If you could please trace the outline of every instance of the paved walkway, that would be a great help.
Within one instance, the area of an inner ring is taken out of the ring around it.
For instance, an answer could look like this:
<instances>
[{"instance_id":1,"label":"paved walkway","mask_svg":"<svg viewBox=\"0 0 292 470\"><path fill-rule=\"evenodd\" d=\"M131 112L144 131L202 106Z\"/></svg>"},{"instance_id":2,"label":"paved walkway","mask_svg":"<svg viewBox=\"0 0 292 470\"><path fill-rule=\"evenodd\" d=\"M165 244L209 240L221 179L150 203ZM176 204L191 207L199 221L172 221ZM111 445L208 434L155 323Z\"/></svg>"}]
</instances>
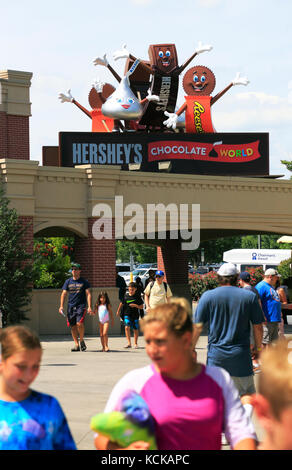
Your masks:
<instances>
[{"instance_id":1,"label":"paved walkway","mask_svg":"<svg viewBox=\"0 0 292 470\"><path fill-rule=\"evenodd\" d=\"M112 387L127 371L149 364L149 360L146 354L143 336L139 337L139 349L123 349L126 342L124 337L109 337L109 346L111 351L107 353L101 352L99 338L95 337L86 337L87 351L72 353L71 348L73 344L70 336L43 336L41 339L44 351L41 369L39 375L34 383L34 389L54 395L60 402L65 412L76 443L79 450L93 450L93 433L90 429L89 425L91 417L103 410ZM197 347L199 362L205 363L207 350L207 335L201 335ZM260 440L263 435L263 431L254 419L255 428ZM284 332L290 335L292 332L292 326L287 326ZM257 383L258 376L254 376ZM227 445L222 449L229 449Z\"/></svg>"}]
</instances>

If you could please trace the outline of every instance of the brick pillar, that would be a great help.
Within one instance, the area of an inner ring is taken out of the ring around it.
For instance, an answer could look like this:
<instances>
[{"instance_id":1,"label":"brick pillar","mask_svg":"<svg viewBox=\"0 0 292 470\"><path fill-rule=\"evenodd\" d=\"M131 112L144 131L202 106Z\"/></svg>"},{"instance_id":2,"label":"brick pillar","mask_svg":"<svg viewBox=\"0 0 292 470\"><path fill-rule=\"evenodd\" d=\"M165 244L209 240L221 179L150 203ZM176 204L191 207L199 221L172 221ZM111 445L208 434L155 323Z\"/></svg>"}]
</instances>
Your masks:
<instances>
[{"instance_id":1,"label":"brick pillar","mask_svg":"<svg viewBox=\"0 0 292 470\"><path fill-rule=\"evenodd\" d=\"M23 239L25 243L27 246L27 251L32 254L33 254L33 243L34 239L33 224L33 217L31 216L19 216L18 219L25 228L26 226L26 230L24 234Z\"/></svg>"},{"instance_id":2,"label":"brick pillar","mask_svg":"<svg viewBox=\"0 0 292 470\"><path fill-rule=\"evenodd\" d=\"M31 114L31 104L29 100L29 92L32 74L27 72L23 72L10 70L0 71L0 159L5 158L29 160L30 156L29 143L29 117Z\"/></svg>"},{"instance_id":3,"label":"brick pillar","mask_svg":"<svg viewBox=\"0 0 292 470\"><path fill-rule=\"evenodd\" d=\"M22 227L26 227L26 230L22 237L26 247L26 251L30 254L31 254L31 259L29 259L24 263L27 264L31 264L33 260L33 244L34 240L33 221L33 217L31 216L18 216L18 221L24 226ZM29 287L33 288L33 284L29 284Z\"/></svg>"},{"instance_id":4,"label":"brick pillar","mask_svg":"<svg viewBox=\"0 0 292 470\"><path fill-rule=\"evenodd\" d=\"M181 240L165 240L161 246L157 248L157 267L165 272L165 279L172 289L173 295L186 297L190 302L191 296L188 281L188 267L189 251L181 249Z\"/></svg>"},{"instance_id":5,"label":"brick pillar","mask_svg":"<svg viewBox=\"0 0 292 470\"><path fill-rule=\"evenodd\" d=\"M114 230L114 219L112 226L112 239L107 239L97 240L93 237L92 228L96 218L88 218L88 237L85 239L80 237L76 237L75 242L75 261L81 264L82 268L82 276L87 279L92 287L115 287L116 283L116 252Z\"/></svg>"}]
</instances>

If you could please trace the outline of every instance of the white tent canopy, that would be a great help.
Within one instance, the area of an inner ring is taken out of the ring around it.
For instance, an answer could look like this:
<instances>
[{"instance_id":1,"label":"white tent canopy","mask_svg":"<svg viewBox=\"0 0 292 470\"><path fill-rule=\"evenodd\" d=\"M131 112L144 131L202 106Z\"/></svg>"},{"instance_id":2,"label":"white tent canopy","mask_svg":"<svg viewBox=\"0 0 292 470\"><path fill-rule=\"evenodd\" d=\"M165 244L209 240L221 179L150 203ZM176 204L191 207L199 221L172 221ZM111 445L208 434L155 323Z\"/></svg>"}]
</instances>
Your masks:
<instances>
[{"instance_id":1,"label":"white tent canopy","mask_svg":"<svg viewBox=\"0 0 292 470\"><path fill-rule=\"evenodd\" d=\"M277 241L277 243L292 243L292 236L284 236L280 237Z\"/></svg>"}]
</instances>

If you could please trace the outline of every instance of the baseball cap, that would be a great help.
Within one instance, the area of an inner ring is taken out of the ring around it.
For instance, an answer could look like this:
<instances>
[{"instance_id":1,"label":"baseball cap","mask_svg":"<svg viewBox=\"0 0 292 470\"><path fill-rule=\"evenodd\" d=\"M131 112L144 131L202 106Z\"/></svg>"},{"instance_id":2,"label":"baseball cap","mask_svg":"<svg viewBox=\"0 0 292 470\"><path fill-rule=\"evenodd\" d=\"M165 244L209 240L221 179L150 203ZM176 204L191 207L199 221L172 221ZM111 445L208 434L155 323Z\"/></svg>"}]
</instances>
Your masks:
<instances>
[{"instance_id":1,"label":"baseball cap","mask_svg":"<svg viewBox=\"0 0 292 470\"><path fill-rule=\"evenodd\" d=\"M244 281L249 282L251 278L250 273L246 271L244 271L240 273L239 278Z\"/></svg>"},{"instance_id":2,"label":"baseball cap","mask_svg":"<svg viewBox=\"0 0 292 470\"><path fill-rule=\"evenodd\" d=\"M78 263L71 263L71 269L75 268L80 269L81 269L81 265Z\"/></svg>"},{"instance_id":3,"label":"baseball cap","mask_svg":"<svg viewBox=\"0 0 292 470\"><path fill-rule=\"evenodd\" d=\"M272 276L277 275L277 276L279 275L278 271L272 268L270 268L266 270L264 274L266 275L264 276Z\"/></svg>"},{"instance_id":4,"label":"baseball cap","mask_svg":"<svg viewBox=\"0 0 292 470\"><path fill-rule=\"evenodd\" d=\"M163 277L164 276L164 272L160 270L158 270L155 272L155 276L159 276Z\"/></svg>"},{"instance_id":5,"label":"baseball cap","mask_svg":"<svg viewBox=\"0 0 292 470\"><path fill-rule=\"evenodd\" d=\"M231 276L237 274L238 274L238 272L237 268L234 264L230 263L224 263L219 269L217 272L218 275L223 276Z\"/></svg>"}]
</instances>

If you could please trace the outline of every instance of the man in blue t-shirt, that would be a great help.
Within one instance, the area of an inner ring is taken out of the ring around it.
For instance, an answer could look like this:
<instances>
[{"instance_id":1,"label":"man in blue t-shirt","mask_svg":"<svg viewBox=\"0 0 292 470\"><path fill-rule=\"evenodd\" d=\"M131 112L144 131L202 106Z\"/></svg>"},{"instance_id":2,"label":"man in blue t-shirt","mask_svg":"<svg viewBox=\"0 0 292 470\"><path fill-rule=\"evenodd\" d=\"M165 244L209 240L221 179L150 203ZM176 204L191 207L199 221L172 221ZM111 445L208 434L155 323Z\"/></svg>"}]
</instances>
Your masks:
<instances>
[{"instance_id":1,"label":"man in blue t-shirt","mask_svg":"<svg viewBox=\"0 0 292 470\"><path fill-rule=\"evenodd\" d=\"M83 350L81 351L86 351L86 345L84 341L84 320L86 312L86 303L88 306L88 313L93 314L91 307L91 298L90 285L88 281L81 277L81 266L77 263L72 263L72 277L66 280L62 288L62 293L61 295L59 312L63 315L64 303L68 292L67 322L67 325L71 328L71 332L75 345L71 350L73 352ZM78 339L80 339L80 347L79 343Z\"/></svg>"},{"instance_id":2,"label":"man in blue t-shirt","mask_svg":"<svg viewBox=\"0 0 292 470\"><path fill-rule=\"evenodd\" d=\"M275 286L279 277L277 270L270 268L265 271L263 280L256 285L256 288L259 294L262 306L262 309L267 323L263 325L264 330L263 333L263 344L265 345L269 344L273 341L277 340L279 336L278 334L279 322L281 322L281 305L280 298L275 288Z\"/></svg>"},{"instance_id":3,"label":"man in blue t-shirt","mask_svg":"<svg viewBox=\"0 0 292 470\"><path fill-rule=\"evenodd\" d=\"M208 325L208 348L207 361L208 365L218 366L227 370L232 377L244 404L250 404L249 395L255 393L250 345L250 323L252 323L255 340L255 355L260 350L262 342L262 329L263 315L256 295L252 292L237 287L238 279L238 272L236 266L230 263L225 263L220 268L217 273L220 286L203 294L199 301L195 314L195 325L194 342L204 323Z\"/></svg>"}]
</instances>

